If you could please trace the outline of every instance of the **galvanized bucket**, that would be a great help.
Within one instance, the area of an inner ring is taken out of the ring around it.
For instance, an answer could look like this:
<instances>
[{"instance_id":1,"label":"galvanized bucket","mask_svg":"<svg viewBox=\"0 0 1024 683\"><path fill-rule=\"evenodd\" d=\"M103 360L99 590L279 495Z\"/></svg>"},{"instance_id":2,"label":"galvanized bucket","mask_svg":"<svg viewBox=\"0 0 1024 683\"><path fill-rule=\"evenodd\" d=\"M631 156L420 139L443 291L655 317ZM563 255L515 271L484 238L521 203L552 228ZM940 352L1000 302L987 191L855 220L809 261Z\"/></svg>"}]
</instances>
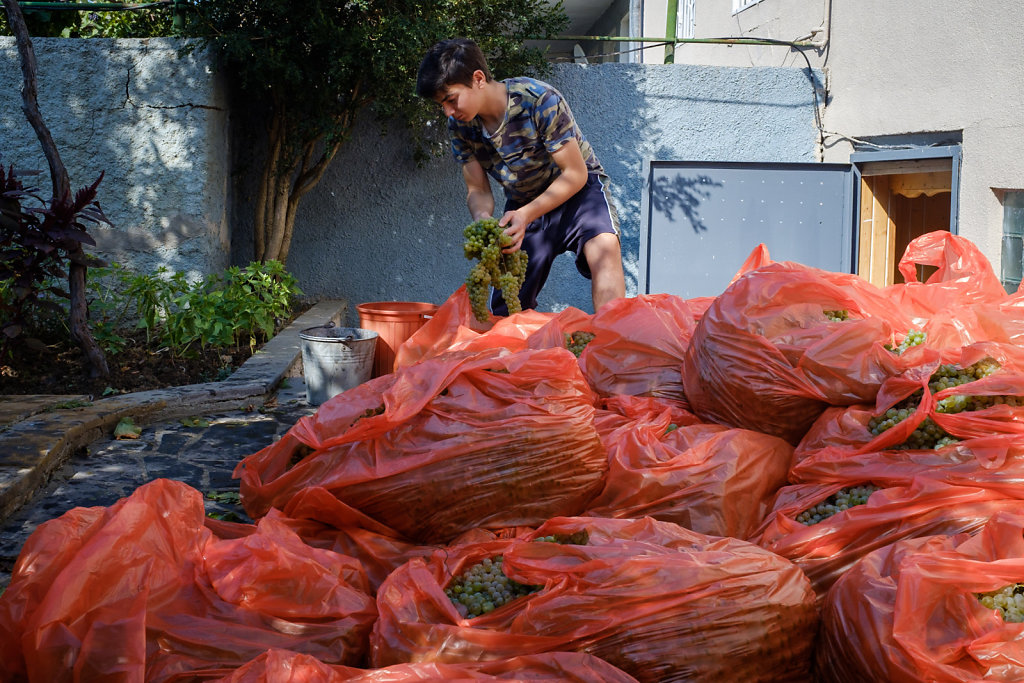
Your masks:
<instances>
[{"instance_id":1,"label":"galvanized bucket","mask_svg":"<svg viewBox=\"0 0 1024 683\"><path fill-rule=\"evenodd\" d=\"M303 370L308 400L311 405L320 405L332 397L369 380L372 373L378 333L365 329L336 327L332 321L325 325L304 329L300 333Z\"/></svg>"}]
</instances>

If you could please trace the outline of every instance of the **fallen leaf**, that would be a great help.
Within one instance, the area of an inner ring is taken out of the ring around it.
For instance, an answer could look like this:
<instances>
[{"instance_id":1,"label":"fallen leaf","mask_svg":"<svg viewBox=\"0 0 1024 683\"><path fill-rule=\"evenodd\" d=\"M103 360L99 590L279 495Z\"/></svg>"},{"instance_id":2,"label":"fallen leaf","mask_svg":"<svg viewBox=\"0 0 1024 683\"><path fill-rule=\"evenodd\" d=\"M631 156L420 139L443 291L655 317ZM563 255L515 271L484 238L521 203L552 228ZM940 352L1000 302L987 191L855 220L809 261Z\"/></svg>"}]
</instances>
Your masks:
<instances>
[{"instance_id":1,"label":"fallen leaf","mask_svg":"<svg viewBox=\"0 0 1024 683\"><path fill-rule=\"evenodd\" d=\"M118 440L123 439L138 439L141 433L141 427L134 424L133 420L126 416L119 421L114 430L114 438Z\"/></svg>"}]
</instances>

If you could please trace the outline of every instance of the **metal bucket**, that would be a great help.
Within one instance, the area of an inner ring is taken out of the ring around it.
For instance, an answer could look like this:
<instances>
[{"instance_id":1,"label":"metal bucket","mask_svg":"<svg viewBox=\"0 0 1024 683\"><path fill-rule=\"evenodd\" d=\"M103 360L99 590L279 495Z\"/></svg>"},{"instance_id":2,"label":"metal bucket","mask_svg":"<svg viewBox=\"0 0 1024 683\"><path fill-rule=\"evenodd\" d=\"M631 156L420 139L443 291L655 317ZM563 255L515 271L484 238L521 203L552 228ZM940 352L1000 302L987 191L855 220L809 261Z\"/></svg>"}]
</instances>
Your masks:
<instances>
[{"instance_id":1,"label":"metal bucket","mask_svg":"<svg viewBox=\"0 0 1024 683\"><path fill-rule=\"evenodd\" d=\"M370 379L373 368L378 332L363 329L335 327L333 321L325 325L305 329L300 332L302 361L308 401L312 405L320 405L329 399Z\"/></svg>"}]
</instances>

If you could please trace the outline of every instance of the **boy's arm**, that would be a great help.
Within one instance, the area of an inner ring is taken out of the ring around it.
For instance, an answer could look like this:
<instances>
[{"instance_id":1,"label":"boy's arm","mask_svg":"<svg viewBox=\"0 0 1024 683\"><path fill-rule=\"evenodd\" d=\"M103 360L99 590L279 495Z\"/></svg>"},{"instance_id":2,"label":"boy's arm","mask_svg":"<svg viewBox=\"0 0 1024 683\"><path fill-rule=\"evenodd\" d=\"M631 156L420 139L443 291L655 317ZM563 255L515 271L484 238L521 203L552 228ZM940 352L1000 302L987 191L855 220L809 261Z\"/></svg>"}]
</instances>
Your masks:
<instances>
[{"instance_id":1,"label":"boy's arm","mask_svg":"<svg viewBox=\"0 0 1024 683\"><path fill-rule=\"evenodd\" d=\"M492 217L494 209L494 201L489 182L481 164L473 158L462 165L463 178L467 188L467 206L474 221Z\"/></svg>"},{"instance_id":2,"label":"boy's arm","mask_svg":"<svg viewBox=\"0 0 1024 683\"><path fill-rule=\"evenodd\" d=\"M558 166L561 172L542 194L518 209L506 212L498 223L505 227L505 233L513 237L514 243L502 251L506 253L517 251L521 246L528 224L561 205L583 188L587 181L588 171L578 143L575 139L572 139L552 154L552 158Z\"/></svg>"}]
</instances>

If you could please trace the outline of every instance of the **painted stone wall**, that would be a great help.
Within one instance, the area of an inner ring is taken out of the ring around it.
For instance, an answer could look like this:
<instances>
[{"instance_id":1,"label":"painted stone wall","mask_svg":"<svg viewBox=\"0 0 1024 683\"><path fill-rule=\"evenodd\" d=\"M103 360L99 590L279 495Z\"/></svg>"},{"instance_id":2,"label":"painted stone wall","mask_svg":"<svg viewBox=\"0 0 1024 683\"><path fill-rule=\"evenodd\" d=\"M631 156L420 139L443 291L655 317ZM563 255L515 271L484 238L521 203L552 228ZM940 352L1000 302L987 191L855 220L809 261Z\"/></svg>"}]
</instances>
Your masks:
<instances>
[{"instance_id":1,"label":"painted stone wall","mask_svg":"<svg viewBox=\"0 0 1024 683\"><path fill-rule=\"evenodd\" d=\"M721 68L684 65L608 64L559 65L550 81L563 92L612 180L622 225L622 242L628 294L636 294L644 163L645 159L815 162L812 86L806 71L790 68ZM382 137L372 122L363 121L358 132L340 153L322 181L300 207L288 266L307 293L344 297L354 304L369 301L425 301L441 303L460 286L471 265L462 257L462 229L469 221L459 166L449 158L436 159L419 169L413 161L406 132L397 129ZM589 283L577 274L571 255L559 258L539 301L539 310L559 310L570 305L591 311ZM712 255L679 255L679 266L686 269L688 260ZM237 248L241 236L236 235L236 261L245 257Z\"/></svg>"},{"instance_id":2,"label":"painted stone wall","mask_svg":"<svg viewBox=\"0 0 1024 683\"><path fill-rule=\"evenodd\" d=\"M224 268L230 263L230 236L228 225L229 140L227 133L228 110L207 54L180 54L181 42L170 39L126 40L79 40L33 38L38 65L39 105L76 190L106 173L99 187L99 202L114 225L89 230L99 245L91 252L143 272L162 267L188 273L193 279ZM50 196L48 168L40 146L21 109L21 70L14 38L0 37L0 163L19 169L43 171L41 175L23 178Z\"/></svg>"}]
</instances>

